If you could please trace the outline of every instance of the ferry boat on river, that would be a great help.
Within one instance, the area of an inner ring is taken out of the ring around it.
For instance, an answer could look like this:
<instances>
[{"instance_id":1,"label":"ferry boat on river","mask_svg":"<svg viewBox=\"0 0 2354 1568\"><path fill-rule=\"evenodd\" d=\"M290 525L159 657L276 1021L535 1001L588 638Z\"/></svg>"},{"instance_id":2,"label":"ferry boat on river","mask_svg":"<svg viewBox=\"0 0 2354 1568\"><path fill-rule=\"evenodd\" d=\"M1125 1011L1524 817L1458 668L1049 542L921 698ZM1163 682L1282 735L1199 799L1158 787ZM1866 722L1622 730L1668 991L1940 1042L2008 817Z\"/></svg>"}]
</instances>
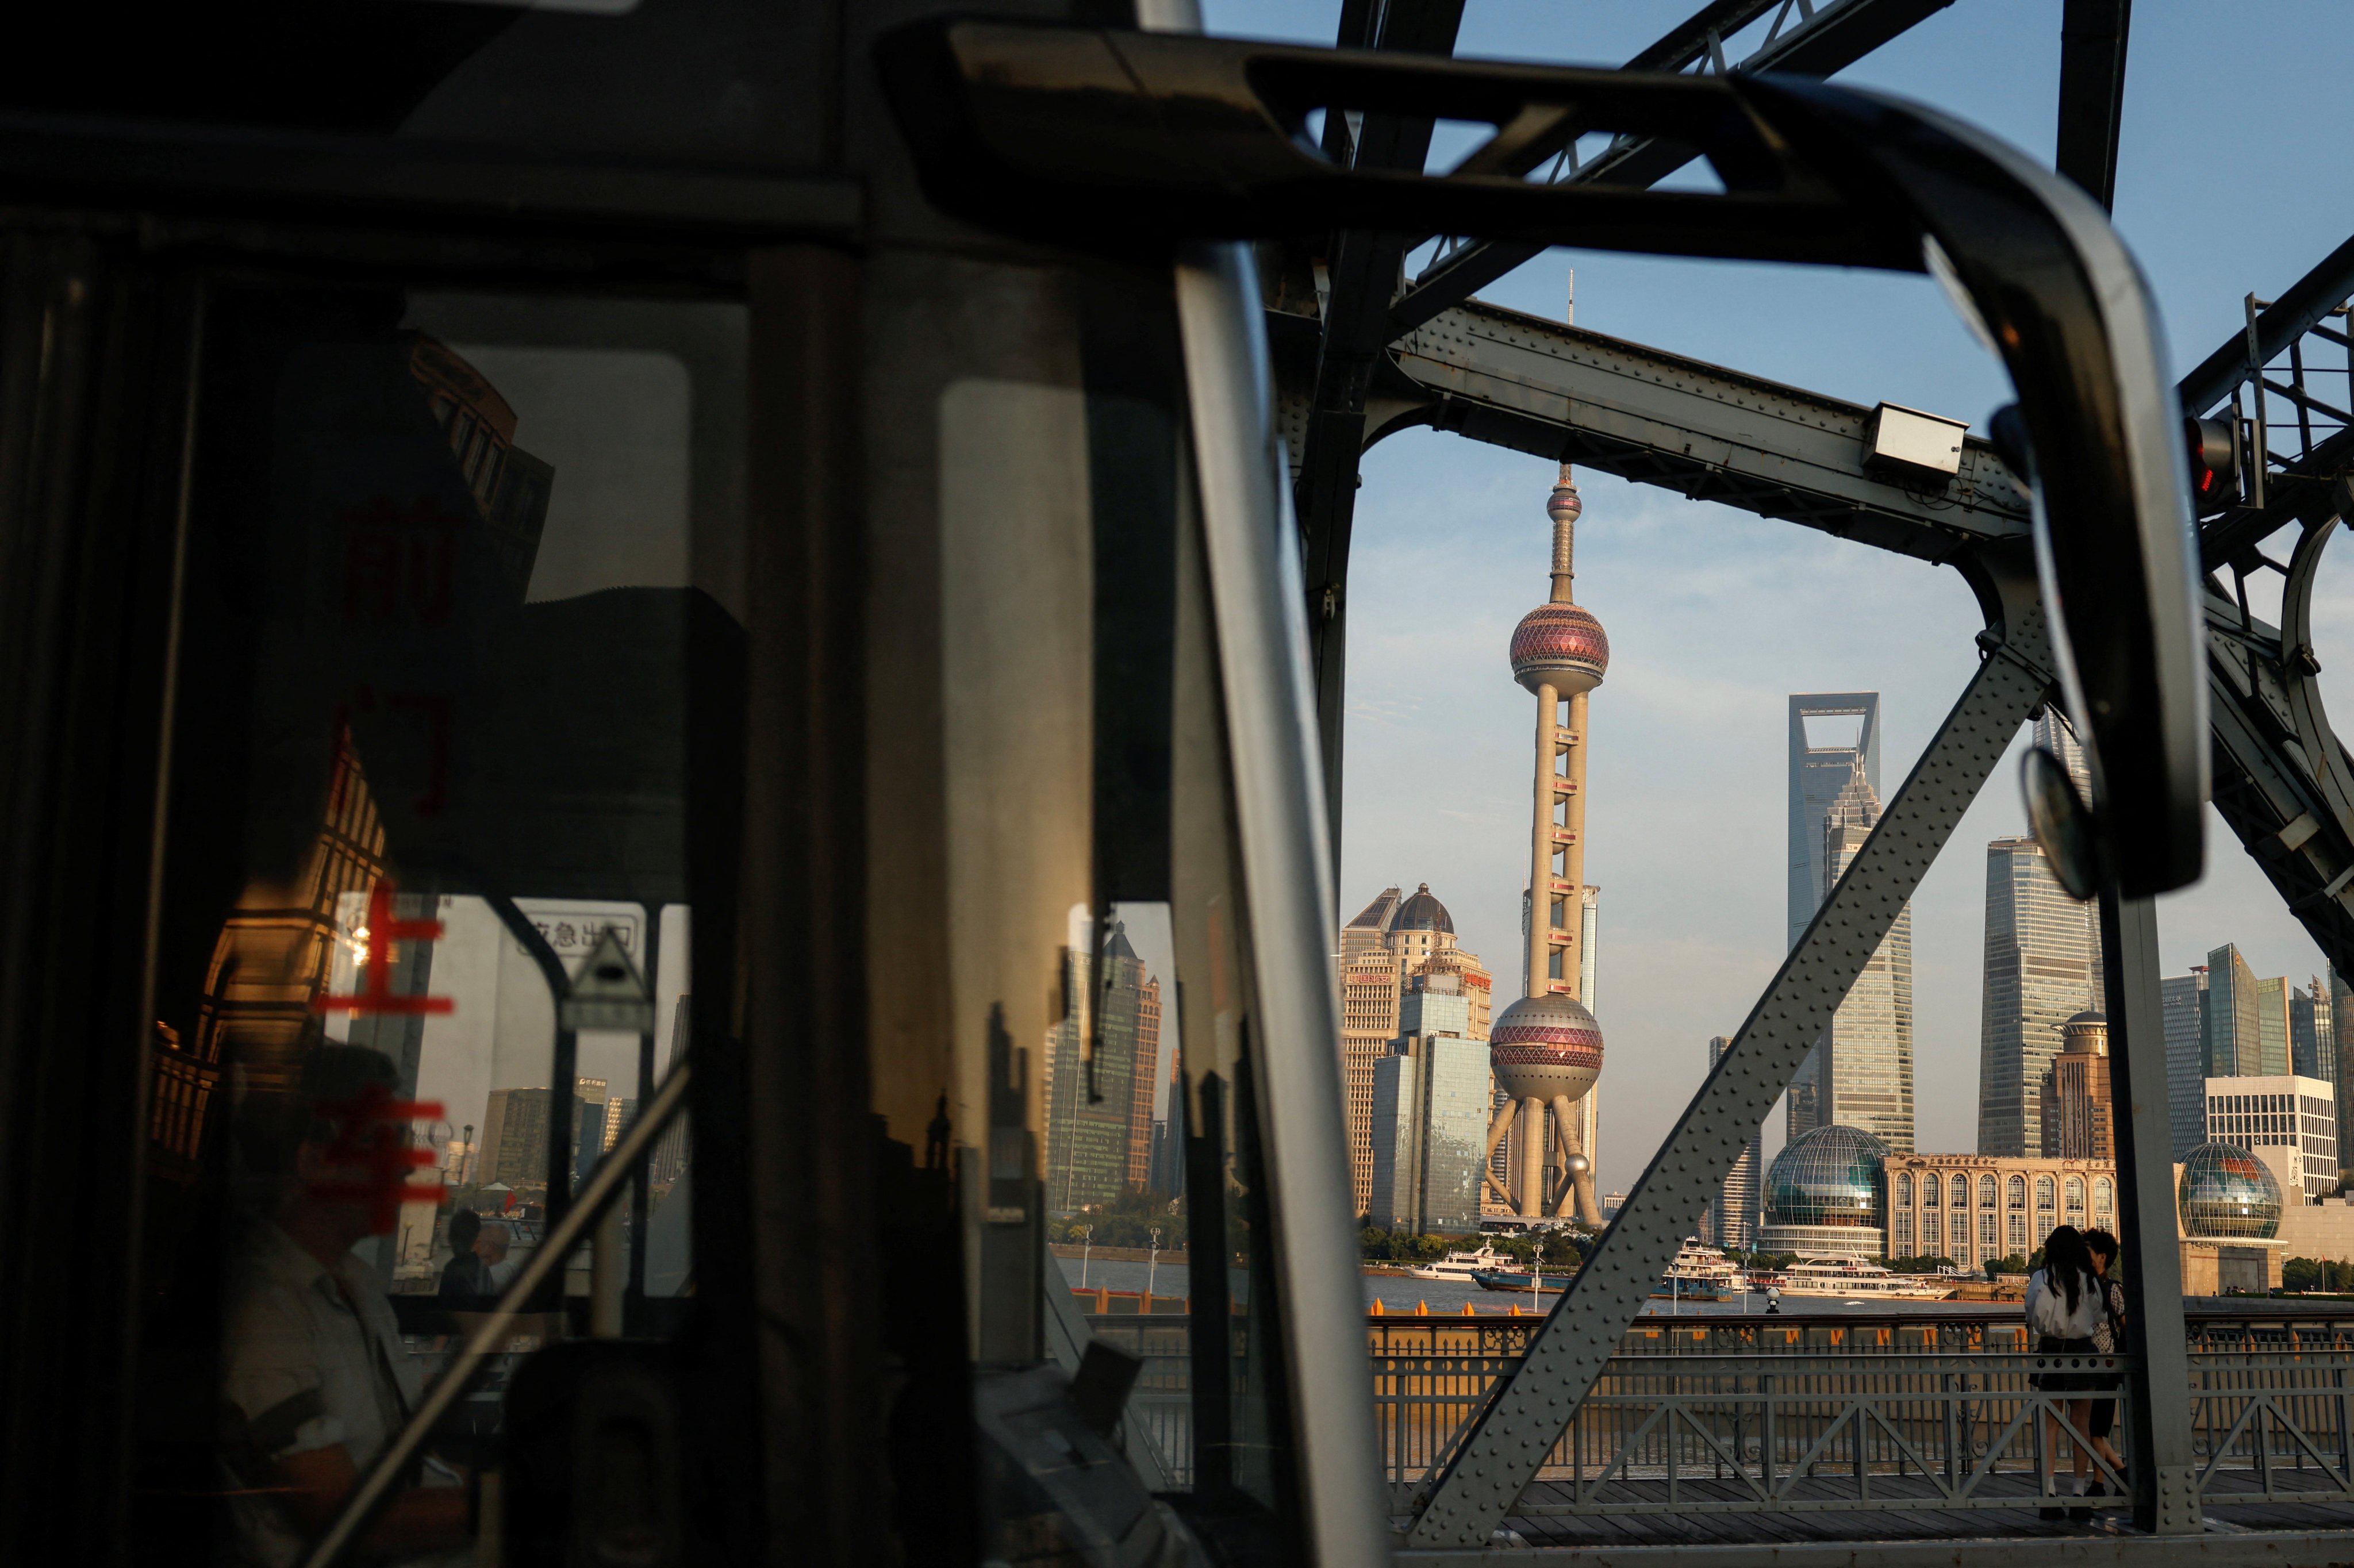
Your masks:
<instances>
[{"instance_id":1,"label":"ferry boat on river","mask_svg":"<svg viewBox=\"0 0 2354 1568\"><path fill-rule=\"evenodd\" d=\"M1475 1250L1448 1252L1439 1261L1414 1266L1407 1270L1412 1277L1424 1279L1471 1282L1479 1272L1485 1270L1510 1269L1512 1261L1508 1255L1497 1251L1491 1243L1484 1243Z\"/></svg>"},{"instance_id":2,"label":"ferry boat on river","mask_svg":"<svg viewBox=\"0 0 2354 1568\"><path fill-rule=\"evenodd\" d=\"M1819 1257L1801 1260L1780 1273L1779 1290L1786 1297L1827 1297L1850 1300L1942 1300L1955 1295L1958 1282L1949 1276L1897 1274L1876 1263L1852 1257Z\"/></svg>"},{"instance_id":3,"label":"ferry boat on river","mask_svg":"<svg viewBox=\"0 0 2354 1568\"><path fill-rule=\"evenodd\" d=\"M1475 1272L1471 1278L1487 1290L1542 1294L1564 1291L1575 1277L1575 1270L1546 1270L1540 1274L1526 1270L1505 1269L1496 1270L1482 1269Z\"/></svg>"},{"instance_id":4,"label":"ferry boat on river","mask_svg":"<svg viewBox=\"0 0 2354 1568\"><path fill-rule=\"evenodd\" d=\"M1655 1298L1702 1301L1720 1300L1741 1295L1748 1288L1741 1269L1723 1254L1694 1240L1687 1240L1662 1277L1659 1287L1651 1292Z\"/></svg>"}]
</instances>

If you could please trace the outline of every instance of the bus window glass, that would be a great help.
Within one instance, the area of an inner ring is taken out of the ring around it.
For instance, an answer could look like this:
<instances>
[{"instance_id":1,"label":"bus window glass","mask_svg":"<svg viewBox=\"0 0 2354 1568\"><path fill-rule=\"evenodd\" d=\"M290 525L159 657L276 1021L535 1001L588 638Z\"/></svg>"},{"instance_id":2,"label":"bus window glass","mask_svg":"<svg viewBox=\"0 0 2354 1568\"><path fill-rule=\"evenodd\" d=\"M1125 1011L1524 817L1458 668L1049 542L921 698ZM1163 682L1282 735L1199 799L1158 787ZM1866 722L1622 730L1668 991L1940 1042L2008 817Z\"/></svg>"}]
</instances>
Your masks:
<instances>
[{"instance_id":1,"label":"bus window glass","mask_svg":"<svg viewBox=\"0 0 2354 1568\"><path fill-rule=\"evenodd\" d=\"M688 783L697 757L726 758L740 691L744 314L739 307L288 286L219 291L209 311L197 429L157 999L156 1076L175 1113L154 1123L149 1447L158 1532L201 1532L225 1562L292 1563L378 1455L688 1048L695 1010ZM662 1339L685 1330L695 1306L691 1130L683 1114L662 1133L595 1241L571 1251L374 1527L363 1556L472 1551L475 1519L513 1476L505 1395L532 1351L598 1331ZM728 718L698 730L687 716L698 702Z\"/></svg>"}]
</instances>

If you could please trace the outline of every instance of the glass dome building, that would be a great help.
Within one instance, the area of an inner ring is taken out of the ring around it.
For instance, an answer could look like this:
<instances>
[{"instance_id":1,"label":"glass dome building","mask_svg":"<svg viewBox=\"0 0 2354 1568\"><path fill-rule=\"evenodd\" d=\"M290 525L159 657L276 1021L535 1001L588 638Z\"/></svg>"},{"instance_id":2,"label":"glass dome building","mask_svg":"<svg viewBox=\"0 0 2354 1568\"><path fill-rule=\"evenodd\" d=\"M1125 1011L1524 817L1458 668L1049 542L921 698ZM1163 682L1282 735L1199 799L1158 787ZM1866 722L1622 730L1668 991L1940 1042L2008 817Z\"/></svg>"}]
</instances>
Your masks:
<instances>
[{"instance_id":1,"label":"glass dome building","mask_svg":"<svg viewBox=\"0 0 2354 1568\"><path fill-rule=\"evenodd\" d=\"M2178 1208L2184 1236L2194 1239L2270 1240L2277 1234L2284 1202L2281 1187L2267 1167L2245 1148L2225 1142L2208 1142L2194 1150L2183 1162L2178 1188Z\"/></svg>"},{"instance_id":2,"label":"glass dome building","mask_svg":"<svg viewBox=\"0 0 2354 1568\"><path fill-rule=\"evenodd\" d=\"M1885 1196L1883 1161L1893 1151L1882 1139L1854 1127L1837 1124L1816 1128L1788 1143L1768 1168L1765 1222L1757 1244L1762 1250L1815 1256L1881 1257L1885 1252Z\"/></svg>"}]
</instances>

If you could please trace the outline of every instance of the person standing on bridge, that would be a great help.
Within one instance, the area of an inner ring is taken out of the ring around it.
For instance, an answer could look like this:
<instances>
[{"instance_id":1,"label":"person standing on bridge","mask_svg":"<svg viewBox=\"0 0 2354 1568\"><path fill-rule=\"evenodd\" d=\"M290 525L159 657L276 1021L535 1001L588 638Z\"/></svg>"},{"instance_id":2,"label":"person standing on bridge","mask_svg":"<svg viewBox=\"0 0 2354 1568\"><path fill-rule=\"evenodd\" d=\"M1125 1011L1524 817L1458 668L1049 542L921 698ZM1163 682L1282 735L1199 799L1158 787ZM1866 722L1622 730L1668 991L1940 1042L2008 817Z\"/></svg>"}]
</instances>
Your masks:
<instances>
[{"instance_id":1,"label":"person standing on bridge","mask_svg":"<svg viewBox=\"0 0 2354 1568\"><path fill-rule=\"evenodd\" d=\"M2026 1323L2038 1337L2036 1353L2042 1356L2090 1356L2094 1351L2094 1334L2106 1323L2105 1295L2082 1233L2064 1224L2052 1231L2044 1245L2044 1266L2031 1277L2025 1301ZM2064 1405L2073 1440L2073 1471L2063 1495L2081 1496L2089 1449L2089 1400L2074 1398ZM2094 1372L2058 1372L2031 1374L2030 1384L2046 1393L2091 1392L2103 1381ZM2062 1428L2059 1413L2047 1408L2043 1423L2044 1446L2043 1469L2048 1476L2056 1466ZM2040 1517L2050 1520L2063 1517L2062 1507L2042 1507ZM2054 1491L2062 1486L2055 1476Z\"/></svg>"},{"instance_id":2,"label":"person standing on bridge","mask_svg":"<svg viewBox=\"0 0 2354 1568\"><path fill-rule=\"evenodd\" d=\"M2094 1229L2083 1234L2103 1296L2104 1322L2093 1334L2094 1351L2102 1355L2122 1354L2126 1349L2125 1293L2115 1265L2121 1246L2116 1236L2105 1230ZM2097 1387L2108 1391L2112 1396L2089 1402L2088 1437L2094 1448L2122 1480L2125 1464L2109 1441L2118 1404L2114 1393L2121 1379L2112 1371L2099 1378ZM2096 1477L2086 1489L2087 1496L2106 1495L2105 1481Z\"/></svg>"}]
</instances>

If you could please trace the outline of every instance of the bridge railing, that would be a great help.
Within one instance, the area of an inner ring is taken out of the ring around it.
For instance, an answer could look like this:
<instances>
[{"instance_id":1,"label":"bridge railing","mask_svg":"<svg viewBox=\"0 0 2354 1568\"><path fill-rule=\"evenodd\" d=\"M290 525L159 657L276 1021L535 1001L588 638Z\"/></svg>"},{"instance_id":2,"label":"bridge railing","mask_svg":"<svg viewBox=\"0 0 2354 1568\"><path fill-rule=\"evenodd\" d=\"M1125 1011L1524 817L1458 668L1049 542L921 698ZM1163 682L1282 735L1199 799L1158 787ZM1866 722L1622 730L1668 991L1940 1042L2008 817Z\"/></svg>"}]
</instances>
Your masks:
<instances>
[{"instance_id":1,"label":"bridge railing","mask_svg":"<svg viewBox=\"0 0 2354 1568\"><path fill-rule=\"evenodd\" d=\"M2016 1319L1979 1314L1943 1318L1773 1317L1646 1319L1628 1333L1601 1382L1549 1455L1517 1513L1522 1516L1787 1511L1967 1511L2054 1504L2052 1477L2073 1471L2073 1439L2063 1431L2080 1401L2119 1400L2107 1441L2126 1464L2126 1357L2038 1357ZM2354 1319L2257 1307L2194 1313L2190 1326L2194 1437L2202 1495L2209 1503L2354 1502ZM1517 1362L1539 1320L1484 1317L1387 1317L1368 1320L1369 1360L1386 1478L1404 1510L1447 1463L1474 1414ZM1096 1332L1144 1362L1129 1405L1175 1486L1192 1484L1188 1319L1120 1315L1089 1319ZM2110 1493L2089 1507L2120 1510L2125 1477L2097 1452L2086 1463Z\"/></svg>"}]
</instances>

